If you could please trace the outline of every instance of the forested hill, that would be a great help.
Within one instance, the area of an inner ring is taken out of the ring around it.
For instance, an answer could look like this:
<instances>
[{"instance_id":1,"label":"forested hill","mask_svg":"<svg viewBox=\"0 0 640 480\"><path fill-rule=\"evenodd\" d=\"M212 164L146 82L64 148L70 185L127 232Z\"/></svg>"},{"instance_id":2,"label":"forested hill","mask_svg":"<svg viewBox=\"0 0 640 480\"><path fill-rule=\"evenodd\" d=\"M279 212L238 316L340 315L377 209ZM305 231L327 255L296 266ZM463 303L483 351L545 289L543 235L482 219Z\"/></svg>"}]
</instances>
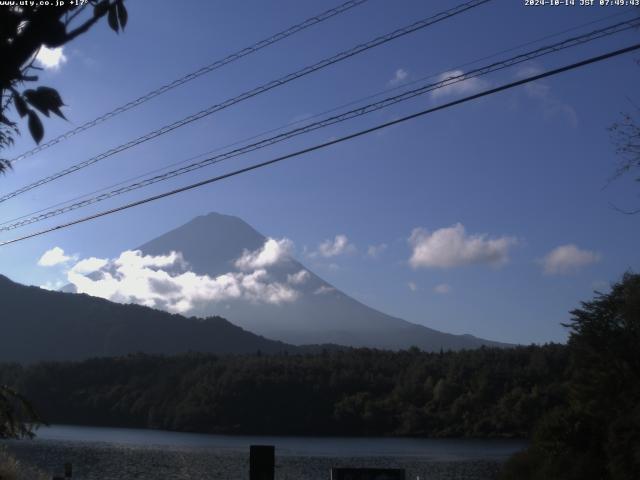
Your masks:
<instances>
[{"instance_id":1,"label":"forested hill","mask_svg":"<svg viewBox=\"0 0 640 480\"><path fill-rule=\"evenodd\" d=\"M244 330L219 317L212 317L205 319L188 318L136 305L124 305L85 295L49 291L36 287L29 287L15 283L0 274L0 361L32 362L40 360L77 360L101 356L115 356L138 352L172 354L194 351L216 353L253 353L259 350L266 353L298 351L296 347L267 339Z\"/></svg>"},{"instance_id":2,"label":"forested hill","mask_svg":"<svg viewBox=\"0 0 640 480\"><path fill-rule=\"evenodd\" d=\"M544 413L563 403L566 394L564 385L568 357L565 346L550 345L542 347L520 347L512 349L482 349L444 353L425 353L415 349L397 352L362 349L327 352L310 355L273 355L217 356L193 354L170 357L139 355L117 358L94 359L78 363L46 363L27 366L0 364L0 381L14 386L29 399L48 422L94 425L122 426L219 433L339 435L409 435L451 437L527 437L537 419Z\"/></svg>"}]
</instances>

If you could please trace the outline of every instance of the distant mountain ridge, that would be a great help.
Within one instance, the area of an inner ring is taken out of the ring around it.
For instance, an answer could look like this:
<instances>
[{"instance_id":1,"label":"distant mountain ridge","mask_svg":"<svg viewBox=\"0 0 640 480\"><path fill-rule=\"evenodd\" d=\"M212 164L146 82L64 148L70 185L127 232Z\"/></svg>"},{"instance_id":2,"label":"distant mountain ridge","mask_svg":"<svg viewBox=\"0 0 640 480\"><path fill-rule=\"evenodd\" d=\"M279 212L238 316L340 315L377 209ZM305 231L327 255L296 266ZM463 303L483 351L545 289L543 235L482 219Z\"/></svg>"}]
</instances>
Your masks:
<instances>
[{"instance_id":1,"label":"distant mountain ridge","mask_svg":"<svg viewBox=\"0 0 640 480\"><path fill-rule=\"evenodd\" d=\"M284 343L270 340L246 331L219 317L203 319L189 318L137 305L125 305L86 295L50 291L18 284L0 274L0 361L11 361L29 363L42 360L80 360L94 357L119 356L139 352L165 354L185 353L191 351L225 354L255 353L259 351L266 353L297 352L302 350Z\"/></svg>"},{"instance_id":2,"label":"distant mountain ridge","mask_svg":"<svg viewBox=\"0 0 640 480\"><path fill-rule=\"evenodd\" d=\"M237 300L211 303L199 306L188 313L195 316L223 315L233 323L259 334L293 344L307 344L328 343L359 347L369 347L391 349L401 349L416 346L426 351L455 350L485 346L511 346L507 344L478 338L471 335L456 335L445 333L387 315L361 303L330 285L296 260L291 260L270 270L269 274L273 279L284 282L287 277L303 270L309 273L308 279L303 284L296 287L301 296L293 302L275 305ZM200 275L215 277L233 270L235 261L246 251L255 251L264 245L267 238L238 217L214 213L199 217L138 247L146 255L166 255L173 251L181 253L190 270Z\"/></svg>"}]
</instances>

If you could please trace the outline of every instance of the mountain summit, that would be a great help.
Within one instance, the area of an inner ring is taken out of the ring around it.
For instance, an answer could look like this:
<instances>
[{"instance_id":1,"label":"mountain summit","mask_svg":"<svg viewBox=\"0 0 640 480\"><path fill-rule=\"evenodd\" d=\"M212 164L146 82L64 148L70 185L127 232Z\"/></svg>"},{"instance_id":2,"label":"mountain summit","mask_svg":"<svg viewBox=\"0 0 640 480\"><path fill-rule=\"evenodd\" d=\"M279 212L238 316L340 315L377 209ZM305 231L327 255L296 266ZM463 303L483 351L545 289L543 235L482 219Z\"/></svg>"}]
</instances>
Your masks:
<instances>
[{"instance_id":1,"label":"mountain summit","mask_svg":"<svg viewBox=\"0 0 640 480\"><path fill-rule=\"evenodd\" d=\"M467 335L448 334L387 315L363 304L330 285L299 262L288 256L283 260L243 277L240 281L243 285L258 279L269 278L270 285L263 283L255 291L265 292L269 288L273 288L273 295L286 293L287 285L295 284L295 298L287 297L288 301L261 301L241 296L206 302L198 302L186 314L205 317L219 315L244 328L267 337L295 344L308 344L331 343L351 346L399 349L415 346L428 351L449 350L506 345ZM266 265L271 252L267 252L268 239L238 217L213 213L197 218L137 248L146 256L167 256L174 252L179 253L187 269L199 276L220 277L238 269L239 259L245 259L255 251L252 265Z\"/></svg>"}]
</instances>

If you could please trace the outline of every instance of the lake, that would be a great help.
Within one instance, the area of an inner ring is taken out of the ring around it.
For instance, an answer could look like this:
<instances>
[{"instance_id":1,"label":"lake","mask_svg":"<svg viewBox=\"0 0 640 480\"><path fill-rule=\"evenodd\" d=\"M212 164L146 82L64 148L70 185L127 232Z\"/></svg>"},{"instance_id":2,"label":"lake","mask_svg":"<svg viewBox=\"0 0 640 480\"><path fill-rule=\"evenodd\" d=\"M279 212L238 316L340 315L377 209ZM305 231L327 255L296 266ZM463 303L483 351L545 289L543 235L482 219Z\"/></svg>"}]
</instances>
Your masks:
<instances>
[{"instance_id":1,"label":"lake","mask_svg":"<svg viewBox=\"0 0 640 480\"><path fill-rule=\"evenodd\" d=\"M501 463L512 454L525 448L526 442L515 440L424 439L404 438L245 436L236 436L184 433L152 430L57 425L39 429L36 440L3 442L19 459L34 464L51 474L60 474L64 462L74 463L74 478L89 480L122 480L132 478L141 480L222 478L229 479L248 479L248 453L250 444L274 445L276 449L276 478L306 480L329 479L329 468L339 466L380 467L398 467L407 469L407 479L442 479L449 478L479 480L495 478Z\"/></svg>"}]
</instances>

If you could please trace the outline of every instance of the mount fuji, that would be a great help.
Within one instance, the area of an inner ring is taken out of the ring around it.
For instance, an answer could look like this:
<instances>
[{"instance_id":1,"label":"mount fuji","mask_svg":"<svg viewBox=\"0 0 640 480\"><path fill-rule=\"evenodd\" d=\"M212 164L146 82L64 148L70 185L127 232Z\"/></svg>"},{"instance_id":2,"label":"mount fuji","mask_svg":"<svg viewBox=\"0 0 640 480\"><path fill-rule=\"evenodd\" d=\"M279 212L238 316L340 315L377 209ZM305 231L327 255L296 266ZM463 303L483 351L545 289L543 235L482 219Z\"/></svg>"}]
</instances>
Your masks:
<instances>
[{"instance_id":1,"label":"mount fuji","mask_svg":"<svg viewBox=\"0 0 640 480\"><path fill-rule=\"evenodd\" d=\"M428 351L469 349L483 346L509 346L505 344L467 335L449 334L391 316L369 307L342 292L322 279L289 255L283 255L284 261L269 263L269 259L281 245L267 238L238 217L214 213L199 217L138 247L143 258L166 258L177 253L183 266L197 279L214 279L219 283L224 281L227 294L222 302L218 294L212 301L201 300L192 303L183 314L202 317L221 316L250 331L269 338L297 345L330 343L349 346L391 349L402 349L415 346ZM252 265L256 271L232 277L229 273L243 266L242 262ZM170 292L172 286L157 282L157 290ZM267 296L267 301L256 301L256 295ZM244 289L249 295L241 295L233 288Z\"/></svg>"}]
</instances>

